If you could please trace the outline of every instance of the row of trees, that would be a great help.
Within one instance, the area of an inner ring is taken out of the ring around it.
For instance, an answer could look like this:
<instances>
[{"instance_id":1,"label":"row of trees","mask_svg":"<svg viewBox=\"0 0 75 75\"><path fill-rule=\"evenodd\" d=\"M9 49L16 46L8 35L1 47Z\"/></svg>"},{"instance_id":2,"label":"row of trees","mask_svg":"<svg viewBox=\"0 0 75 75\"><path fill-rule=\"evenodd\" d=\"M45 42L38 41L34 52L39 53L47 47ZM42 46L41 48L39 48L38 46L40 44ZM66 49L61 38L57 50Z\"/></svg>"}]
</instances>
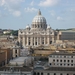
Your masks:
<instances>
[{"instance_id":1,"label":"row of trees","mask_svg":"<svg viewBox=\"0 0 75 75\"><path fill-rule=\"evenodd\" d=\"M6 35L11 35L11 34L15 36L18 36L18 30L13 30L9 33L3 34Z\"/></svg>"}]
</instances>

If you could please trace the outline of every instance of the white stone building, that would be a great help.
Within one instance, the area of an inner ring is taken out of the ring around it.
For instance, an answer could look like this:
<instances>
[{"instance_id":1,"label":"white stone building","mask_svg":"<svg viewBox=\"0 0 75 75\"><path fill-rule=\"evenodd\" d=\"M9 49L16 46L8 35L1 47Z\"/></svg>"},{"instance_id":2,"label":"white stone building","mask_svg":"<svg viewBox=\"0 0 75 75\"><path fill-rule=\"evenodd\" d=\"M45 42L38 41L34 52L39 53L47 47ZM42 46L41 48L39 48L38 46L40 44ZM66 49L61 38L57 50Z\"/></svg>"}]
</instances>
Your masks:
<instances>
[{"instance_id":1,"label":"white stone building","mask_svg":"<svg viewBox=\"0 0 75 75\"><path fill-rule=\"evenodd\" d=\"M31 47L35 46L46 45L52 44L50 43L54 42L54 31L55 30L51 29L52 28L48 25L47 24L45 17L43 17L40 10L39 10L37 15L34 17L32 23L30 28L30 26L26 26L26 28L24 29L19 29L18 34L18 40L22 45L25 49L26 46L33 46Z\"/></svg>"},{"instance_id":2,"label":"white stone building","mask_svg":"<svg viewBox=\"0 0 75 75\"><path fill-rule=\"evenodd\" d=\"M20 55L20 47L15 45L15 46L12 47L12 52L13 58L19 57Z\"/></svg>"},{"instance_id":3,"label":"white stone building","mask_svg":"<svg viewBox=\"0 0 75 75\"><path fill-rule=\"evenodd\" d=\"M61 51L57 51L51 54L50 54L48 58L49 58L49 62L48 63L50 67L75 67L75 53L69 53L63 50L59 50Z\"/></svg>"}]
</instances>

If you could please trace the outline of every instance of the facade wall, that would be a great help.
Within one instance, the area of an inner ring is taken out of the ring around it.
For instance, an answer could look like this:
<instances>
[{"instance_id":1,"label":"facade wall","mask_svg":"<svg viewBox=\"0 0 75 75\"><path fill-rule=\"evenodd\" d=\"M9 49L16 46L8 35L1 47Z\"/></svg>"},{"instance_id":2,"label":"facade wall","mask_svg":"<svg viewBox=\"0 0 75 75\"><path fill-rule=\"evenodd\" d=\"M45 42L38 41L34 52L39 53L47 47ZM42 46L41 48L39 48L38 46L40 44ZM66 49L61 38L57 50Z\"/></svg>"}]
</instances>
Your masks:
<instances>
[{"instance_id":1,"label":"facade wall","mask_svg":"<svg viewBox=\"0 0 75 75\"><path fill-rule=\"evenodd\" d=\"M70 56L64 55L53 55L49 57L49 65L55 67L55 66L58 67L58 66L61 67L75 67L75 56L69 55Z\"/></svg>"},{"instance_id":2,"label":"facade wall","mask_svg":"<svg viewBox=\"0 0 75 75\"><path fill-rule=\"evenodd\" d=\"M21 56L20 55L20 48L13 48L13 57L12 55L13 58Z\"/></svg>"},{"instance_id":3,"label":"facade wall","mask_svg":"<svg viewBox=\"0 0 75 75\"><path fill-rule=\"evenodd\" d=\"M9 48L5 49L0 49L5 52L6 63L8 63L11 58L12 60L12 50Z\"/></svg>"},{"instance_id":4,"label":"facade wall","mask_svg":"<svg viewBox=\"0 0 75 75\"><path fill-rule=\"evenodd\" d=\"M34 75L75 75L75 72L73 71L40 71L36 70L38 71L34 71Z\"/></svg>"},{"instance_id":5,"label":"facade wall","mask_svg":"<svg viewBox=\"0 0 75 75\"><path fill-rule=\"evenodd\" d=\"M32 75L32 73L30 72L24 72L16 71L12 72L8 71L0 71L0 75Z\"/></svg>"},{"instance_id":6,"label":"facade wall","mask_svg":"<svg viewBox=\"0 0 75 75\"><path fill-rule=\"evenodd\" d=\"M58 35L57 36L59 40L75 40L75 31L59 31Z\"/></svg>"},{"instance_id":7,"label":"facade wall","mask_svg":"<svg viewBox=\"0 0 75 75\"><path fill-rule=\"evenodd\" d=\"M6 61L5 52L3 51L1 52L0 53L0 66L5 65L5 59Z\"/></svg>"},{"instance_id":8,"label":"facade wall","mask_svg":"<svg viewBox=\"0 0 75 75\"><path fill-rule=\"evenodd\" d=\"M21 30L18 37L18 41L24 46L22 47L29 46L34 46L47 45L52 44L50 43L54 42L54 35L49 33L50 34L45 34L49 32L43 32L42 34L42 31L38 31L34 32L31 31L30 33L26 34L24 34L25 32L22 33L21 34ZM27 30L26 32L27 33Z\"/></svg>"}]
</instances>

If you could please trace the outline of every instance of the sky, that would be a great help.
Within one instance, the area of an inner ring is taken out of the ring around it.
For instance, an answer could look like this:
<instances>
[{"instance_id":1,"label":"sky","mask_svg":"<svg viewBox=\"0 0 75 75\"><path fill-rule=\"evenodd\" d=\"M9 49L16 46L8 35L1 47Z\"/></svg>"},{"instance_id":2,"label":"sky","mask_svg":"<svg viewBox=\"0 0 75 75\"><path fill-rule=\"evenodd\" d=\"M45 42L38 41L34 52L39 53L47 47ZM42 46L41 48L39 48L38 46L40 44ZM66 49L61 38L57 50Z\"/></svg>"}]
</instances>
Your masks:
<instances>
[{"instance_id":1,"label":"sky","mask_svg":"<svg viewBox=\"0 0 75 75\"><path fill-rule=\"evenodd\" d=\"M31 28L32 21L35 16L36 16L39 9L41 10L42 16L44 16L46 18L47 24L48 25L50 25L52 29L62 29L75 28L75 0L0 0L0 29L15 29L13 30L21 29L25 29L28 24Z\"/></svg>"}]
</instances>

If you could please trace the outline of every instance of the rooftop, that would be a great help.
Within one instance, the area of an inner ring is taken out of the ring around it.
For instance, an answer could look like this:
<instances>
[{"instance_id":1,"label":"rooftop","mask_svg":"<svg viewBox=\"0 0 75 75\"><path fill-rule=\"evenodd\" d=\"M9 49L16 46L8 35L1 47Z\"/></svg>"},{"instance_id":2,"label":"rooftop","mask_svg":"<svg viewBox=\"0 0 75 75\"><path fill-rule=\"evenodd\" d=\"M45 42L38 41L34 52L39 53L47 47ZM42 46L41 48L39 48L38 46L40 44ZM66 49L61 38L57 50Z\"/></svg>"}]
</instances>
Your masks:
<instances>
[{"instance_id":1,"label":"rooftop","mask_svg":"<svg viewBox=\"0 0 75 75\"><path fill-rule=\"evenodd\" d=\"M47 69L44 69L40 67L39 68L35 68L34 70L39 70L39 71L42 70L42 71L75 71L75 67L51 67ZM40 69L39 69L40 68Z\"/></svg>"},{"instance_id":2,"label":"rooftop","mask_svg":"<svg viewBox=\"0 0 75 75\"><path fill-rule=\"evenodd\" d=\"M60 50L55 52L54 52L51 54L49 55L70 55L75 56L75 53L70 53L64 50Z\"/></svg>"},{"instance_id":3,"label":"rooftop","mask_svg":"<svg viewBox=\"0 0 75 75\"><path fill-rule=\"evenodd\" d=\"M24 67L12 67L14 70L15 71L31 71L32 69L26 66ZM5 71L3 70L10 71L10 69L11 67L2 67L1 66L0 71Z\"/></svg>"}]
</instances>

